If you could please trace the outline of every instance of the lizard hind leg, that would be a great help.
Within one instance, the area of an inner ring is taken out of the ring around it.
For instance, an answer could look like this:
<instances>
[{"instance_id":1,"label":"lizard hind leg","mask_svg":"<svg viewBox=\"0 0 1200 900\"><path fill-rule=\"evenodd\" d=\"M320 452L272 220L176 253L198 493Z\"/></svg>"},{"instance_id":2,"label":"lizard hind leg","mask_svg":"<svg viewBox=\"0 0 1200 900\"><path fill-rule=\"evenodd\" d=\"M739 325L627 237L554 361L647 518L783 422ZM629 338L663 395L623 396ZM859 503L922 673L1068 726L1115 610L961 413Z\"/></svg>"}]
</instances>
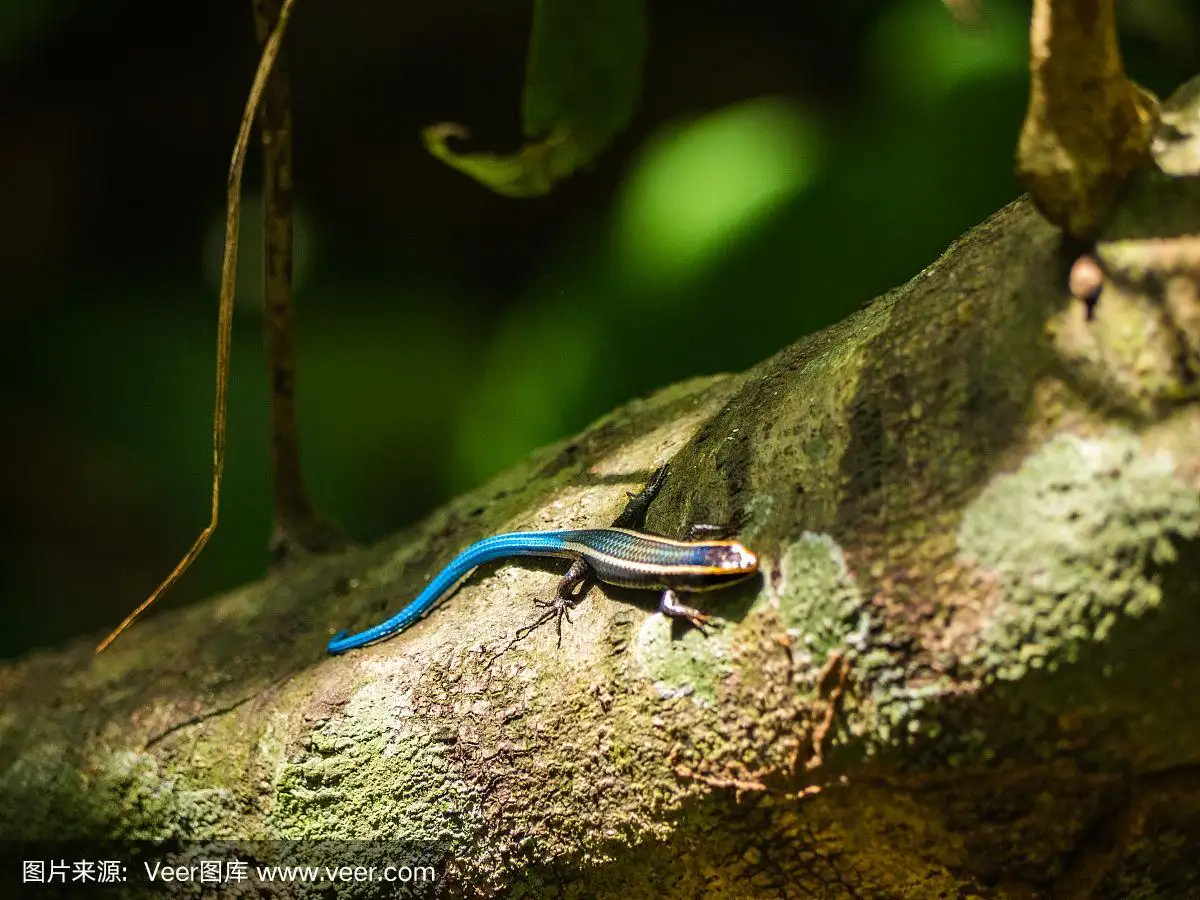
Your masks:
<instances>
[{"instance_id":1,"label":"lizard hind leg","mask_svg":"<svg viewBox=\"0 0 1200 900\"><path fill-rule=\"evenodd\" d=\"M552 599L548 600L534 600L535 605L548 611L540 618L534 627L538 626L552 617L556 617L556 631L559 645L561 648L562 632L562 623L564 619L571 625L570 611L581 601L586 590L586 583L591 571L584 559L575 559L561 580Z\"/></svg>"}]
</instances>

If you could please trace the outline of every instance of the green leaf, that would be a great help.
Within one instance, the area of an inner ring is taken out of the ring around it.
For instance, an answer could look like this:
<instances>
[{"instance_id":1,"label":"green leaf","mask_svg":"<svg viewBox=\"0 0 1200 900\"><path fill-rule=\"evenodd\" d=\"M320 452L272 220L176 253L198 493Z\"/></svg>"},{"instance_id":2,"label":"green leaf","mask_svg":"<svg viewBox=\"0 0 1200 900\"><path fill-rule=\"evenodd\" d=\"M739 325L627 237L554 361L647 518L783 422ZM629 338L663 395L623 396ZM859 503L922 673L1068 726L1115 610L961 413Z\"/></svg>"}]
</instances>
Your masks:
<instances>
[{"instance_id":1,"label":"green leaf","mask_svg":"<svg viewBox=\"0 0 1200 900\"><path fill-rule=\"evenodd\" d=\"M629 123L639 99L646 42L646 15L643 0L536 0L523 104L524 133L527 139L567 126L574 135L583 155L591 158Z\"/></svg>"},{"instance_id":2,"label":"green leaf","mask_svg":"<svg viewBox=\"0 0 1200 900\"><path fill-rule=\"evenodd\" d=\"M539 196L550 191L555 183L592 161L631 120L640 94L646 43L646 14L643 0L535 0L522 110L523 132L529 141L511 155L483 152L461 153L448 146L447 138L467 138L467 129L449 122L427 127L422 134L425 145L435 156L500 194L517 197Z\"/></svg>"}]
</instances>

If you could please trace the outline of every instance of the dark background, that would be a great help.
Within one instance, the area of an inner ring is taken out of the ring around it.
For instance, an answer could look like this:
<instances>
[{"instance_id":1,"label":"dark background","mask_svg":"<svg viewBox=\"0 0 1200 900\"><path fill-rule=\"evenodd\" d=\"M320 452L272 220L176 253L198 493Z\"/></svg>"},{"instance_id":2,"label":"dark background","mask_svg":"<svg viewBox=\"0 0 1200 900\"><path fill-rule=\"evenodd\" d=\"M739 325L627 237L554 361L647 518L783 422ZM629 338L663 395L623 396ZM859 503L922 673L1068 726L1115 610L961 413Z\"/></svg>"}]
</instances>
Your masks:
<instances>
[{"instance_id":1,"label":"dark background","mask_svg":"<svg viewBox=\"0 0 1200 900\"><path fill-rule=\"evenodd\" d=\"M519 105L531 2L460 0L432 3L299 1L288 40L297 126L299 399L305 465L317 503L362 543L380 538L540 446L577 430L621 401L691 375L744 368L919 272L954 238L1018 194L1010 162L1025 104L1028 3L983 0L983 26L965 28L938 0L820 3L711 0L654 0L643 103L632 126L597 163L542 200L501 199L425 154L418 129L443 119L470 125L479 148L505 151L519 144ZM0 0L0 509L0 655L106 630L156 586L208 519L217 272L228 156L257 57L249 2L153 3L142 0ZM222 522L207 552L159 607L166 608L259 576L272 514L266 468L267 412L254 222L259 158L248 164ZM1131 0L1118 6L1130 74L1161 94L1196 72L1200 18L1190 0Z\"/></svg>"}]
</instances>

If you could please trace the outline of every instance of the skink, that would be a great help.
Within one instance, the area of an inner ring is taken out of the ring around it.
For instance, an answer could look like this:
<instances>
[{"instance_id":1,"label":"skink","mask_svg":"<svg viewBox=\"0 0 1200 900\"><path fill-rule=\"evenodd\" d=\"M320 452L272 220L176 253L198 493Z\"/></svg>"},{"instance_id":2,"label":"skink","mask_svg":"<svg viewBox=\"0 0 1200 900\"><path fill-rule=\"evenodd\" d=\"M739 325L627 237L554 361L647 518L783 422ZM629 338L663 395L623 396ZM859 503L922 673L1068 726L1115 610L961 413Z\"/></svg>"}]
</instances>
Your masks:
<instances>
[{"instance_id":1,"label":"skink","mask_svg":"<svg viewBox=\"0 0 1200 900\"><path fill-rule=\"evenodd\" d=\"M328 652L338 654L389 637L410 626L479 566L490 561L517 556L564 557L574 561L557 588L555 604L564 609L574 604L574 591L589 577L614 586L661 590L660 610L667 615L684 619L701 628L709 617L679 601L676 591L691 592L715 590L750 577L758 570L758 557L739 542L727 540L678 541L643 532L630 526L640 523L668 473L666 465L658 470L641 493L632 496L623 513L608 528L514 532L491 536L469 546L445 567L411 602L388 620L352 636L340 631L328 644ZM700 529L711 530L713 526L695 526Z\"/></svg>"}]
</instances>

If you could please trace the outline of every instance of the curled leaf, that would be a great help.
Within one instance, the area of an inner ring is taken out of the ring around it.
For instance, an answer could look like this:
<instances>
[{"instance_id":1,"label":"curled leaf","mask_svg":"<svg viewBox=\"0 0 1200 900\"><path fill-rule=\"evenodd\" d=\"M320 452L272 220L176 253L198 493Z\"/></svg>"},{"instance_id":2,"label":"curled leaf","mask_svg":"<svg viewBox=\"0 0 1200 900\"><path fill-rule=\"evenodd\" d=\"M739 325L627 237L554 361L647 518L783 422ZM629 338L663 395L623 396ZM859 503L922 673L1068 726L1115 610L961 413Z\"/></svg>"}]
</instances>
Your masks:
<instances>
[{"instance_id":1,"label":"curled leaf","mask_svg":"<svg viewBox=\"0 0 1200 900\"><path fill-rule=\"evenodd\" d=\"M513 153L503 154L484 152L459 152L449 147L448 140L463 140L469 138L469 130L454 123L438 123L422 130L423 143L432 155L503 196L523 198L539 196L549 192L555 183L573 172L579 165L577 150L566 129L556 130L542 140L527 143Z\"/></svg>"},{"instance_id":2,"label":"curled leaf","mask_svg":"<svg viewBox=\"0 0 1200 900\"><path fill-rule=\"evenodd\" d=\"M459 124L443 123L427 127L421 135L430 153L498 193L514 197L532 197L547 193L554 185L594 159L631 120L640 95L646 40L645 0L536 0L522 103L522 132L528 141L513 153L459 152L450 147L447 140L468 138L468 130Z\"/></svg>"}]
</instances>

